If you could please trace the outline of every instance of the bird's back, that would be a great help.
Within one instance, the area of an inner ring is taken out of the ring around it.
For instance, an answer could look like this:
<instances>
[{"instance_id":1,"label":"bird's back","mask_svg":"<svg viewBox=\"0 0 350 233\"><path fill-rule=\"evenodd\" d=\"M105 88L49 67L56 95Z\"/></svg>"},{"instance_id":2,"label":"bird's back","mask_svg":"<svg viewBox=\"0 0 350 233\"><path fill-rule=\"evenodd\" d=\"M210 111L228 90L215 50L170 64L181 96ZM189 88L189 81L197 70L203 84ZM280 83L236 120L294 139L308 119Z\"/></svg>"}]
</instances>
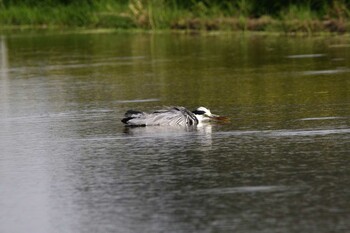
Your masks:
<instances>
[{"instance_id":1,"label":"bird's back","mask_svg":"<svg viewBox=\"0 0 350 233\"><path fill-rule=\"evenodd\" d=\"M197 125L198 121L195 115L190 111L183 107L172 107L162 110L158 110L151 113L148 113L130 110L126 112L125 117L122 121L124 123L131 126L143 126L158 125L181 126L186 126Z\"/></svg>"}]
</instances>

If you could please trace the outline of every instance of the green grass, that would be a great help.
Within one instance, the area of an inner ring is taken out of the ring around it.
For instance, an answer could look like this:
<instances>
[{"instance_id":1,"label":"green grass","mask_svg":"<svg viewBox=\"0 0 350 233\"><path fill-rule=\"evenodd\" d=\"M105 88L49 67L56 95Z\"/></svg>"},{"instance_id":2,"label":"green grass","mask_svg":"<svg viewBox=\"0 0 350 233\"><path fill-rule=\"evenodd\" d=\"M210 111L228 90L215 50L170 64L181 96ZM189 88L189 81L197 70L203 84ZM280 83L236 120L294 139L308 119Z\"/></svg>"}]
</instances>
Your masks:
<instances>
[{"instance_id":1,"label":"green grass","mask_svg":"<svg viewBox=\"0 0 350 233\"><path fill-rule=\"evenodd\" d=\"M287 33L302 32L309 34L313 34L311 33L315 31L320 31L322 28L322 23L319 19L316 13L317 12L312 11L310 5L306 4L302 5L292 5L287 8L280 13L281 25L282 30Z\"/></svg>"},{"instance_id":2,"label":"green grass","mask_svg":"<svg viewBox=\"0 0 350 233\"><path fill-rule=\"evenodd\" d=\"M280 8L279 12L274 12L269 15L257 15L256 10L258 6L258 1L248 0L227 1L193 0L185 7L176 0L126 0L122 1L112 0L98 0L94 1L80 1L80 5L76 3L66 4L46 4L42 5L38 4L33 5L25 4L8 5L0 4L0 28L9 27L58 28L95 28L130 29L139 28L145 30L162 30L166 29L189 30L201 30L206 31L210 30L257 31L278 31L288 33L300 32L310 34L321 31L344 32L350 30L349 22L350 12L345 2L341 0L335 1L330 5L324 4L323 10L313 11L311 5L306 4L290 5Z\"/></svg>"},{"instance_id":3,"label":"green grass","mask_svg":"<svg viewBox=\"0 0 350 233\"><path fill-rule=\"evenodd\" d=\"M85 9L74 9L70 7L65 7L64 10L61 6L53 8L47 7L29 7L24 5L22 6L11 6L6 9L2 9L0 15L0 21L2 25L20 25L53 26L72 26L74 25L79 26L84 25L90 22L91 18L87 16L90 12Z\"/></svg>"},{"instance_id":4,"label":"green grass","mask_svg":"<svg viewBox=\"0 0 350 233\"><path fill-rule=\"evenodd\" d=\"M83 27L94 28L98 27L107 28L132 28L136 26L132 18L127 15L121 13L127 10L125 6L123 7L117 4L103 4L99 3L98 5L92 5L85 4L79 5L75 4L67 5L45 6L37 6L15 5L4 8L5 7L0 8L0 27L9 25L16 26L50 27Z\"/></svg>"}]
</instances>

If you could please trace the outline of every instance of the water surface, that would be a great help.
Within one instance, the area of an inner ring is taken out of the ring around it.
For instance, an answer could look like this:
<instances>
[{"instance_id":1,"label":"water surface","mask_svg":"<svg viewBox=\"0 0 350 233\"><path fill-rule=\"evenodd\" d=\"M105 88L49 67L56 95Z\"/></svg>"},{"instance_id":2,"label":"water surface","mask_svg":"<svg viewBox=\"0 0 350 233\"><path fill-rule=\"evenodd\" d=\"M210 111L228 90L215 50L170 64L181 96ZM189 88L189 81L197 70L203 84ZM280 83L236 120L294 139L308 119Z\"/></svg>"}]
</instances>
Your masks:
<instances>
[{"instance_id":1,"label":"water surface","mask_svg":"<svg viewBox=\"0 0 350 233\"><path fill-rule=\"evenodd\" d=\"M313 38L287 38L282 36L232 35L203 36L170 34L34 34L2 35L0 42L0 232L260 232L302 232L309 233L348 232L350 228L350 170L349 166L350 142L350 46L349 37ZM120 121L127 109L152 110L173 105L182 105L191 109L204 105L215 113L227 116L232 120L225 124L210 124L190 130L179 128L125 128Z\"/></svg>"}]
</instances>

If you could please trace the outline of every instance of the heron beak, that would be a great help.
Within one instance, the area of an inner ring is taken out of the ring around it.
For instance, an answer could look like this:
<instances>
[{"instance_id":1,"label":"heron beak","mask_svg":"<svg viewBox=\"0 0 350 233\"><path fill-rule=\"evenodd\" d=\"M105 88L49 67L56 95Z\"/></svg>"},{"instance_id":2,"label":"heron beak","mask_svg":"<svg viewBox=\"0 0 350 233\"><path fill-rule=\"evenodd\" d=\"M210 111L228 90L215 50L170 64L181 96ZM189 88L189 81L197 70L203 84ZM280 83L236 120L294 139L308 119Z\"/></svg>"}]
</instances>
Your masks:
<instances>
[{"instance_id":1,"label":"heron beak","mask_svg":"<svg viewBox=\"0 0 350 233\"><path fill-rule=\"evenodd\" d=\"M228 122L229 120L229 118L227 117L213 114L210 116L209 117L210 119L215 121L222 122Z\"/></svg>"}]
</instances>

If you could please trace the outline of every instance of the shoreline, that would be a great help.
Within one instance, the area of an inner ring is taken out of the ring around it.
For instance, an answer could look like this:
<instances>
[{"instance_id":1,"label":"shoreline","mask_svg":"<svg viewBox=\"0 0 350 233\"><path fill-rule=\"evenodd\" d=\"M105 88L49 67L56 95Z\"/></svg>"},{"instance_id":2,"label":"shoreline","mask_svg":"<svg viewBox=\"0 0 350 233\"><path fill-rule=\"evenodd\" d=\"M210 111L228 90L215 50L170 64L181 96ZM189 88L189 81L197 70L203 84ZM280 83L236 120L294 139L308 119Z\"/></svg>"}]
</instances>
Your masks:
<instances>
[{"instance_id":1,"label":"shoreline","mask_svg":"<svg viewBox=\"0 0 350 233\"><path fill-rule=\"evenodd\" d=\"M262 14L258 16L251 17L255 14L253 10L249 11L232 6L228 9L214 5L206 5L200 1L191 7L181 9L177 6L166 5L165 0L160 4L154 3L157 1L131 0L126 3L120 3L110 0L101 0L90 4L86 3L82 4L30 5L21 4L17 5L0 5L0 31L26 31L30 30L45 31L55 30L60 31L84 30L99 31L149 31L153 32L162 31L170 31L199 34L215 32L257 32L274 33L288 35L306 35L310 36L324 34L328 35L339 34L348 34L350 30L350 11L338 1L318 12L306 5L289 5L271 15Z\"/></svg>"},{"instance_id":2,"label":"shoreline","mask_svg":"<svg viewBox=\"0 0 350 233\"><path fill-rule=\"evenodd\" d=\"M125 29L101 27L102 28L82 27L48 27L28 25L7 25L5 26L0 26L0 34L4 35L14 33L18 34L31 32L34 33L44 33L67 34L74 33L83 34L118 33L136 33L157 34L170 33L177 34L200 35L218 35L243 34L250 35L273 36L280 36L303 37L333 36L346 36L350 35L350 32L342 32L320 31L304 32L306 31L293 31L287 32L275 30L262 31L252 30L209 30L187 29L147 29L137 28Z\"/></svg>"}]
</instances>

